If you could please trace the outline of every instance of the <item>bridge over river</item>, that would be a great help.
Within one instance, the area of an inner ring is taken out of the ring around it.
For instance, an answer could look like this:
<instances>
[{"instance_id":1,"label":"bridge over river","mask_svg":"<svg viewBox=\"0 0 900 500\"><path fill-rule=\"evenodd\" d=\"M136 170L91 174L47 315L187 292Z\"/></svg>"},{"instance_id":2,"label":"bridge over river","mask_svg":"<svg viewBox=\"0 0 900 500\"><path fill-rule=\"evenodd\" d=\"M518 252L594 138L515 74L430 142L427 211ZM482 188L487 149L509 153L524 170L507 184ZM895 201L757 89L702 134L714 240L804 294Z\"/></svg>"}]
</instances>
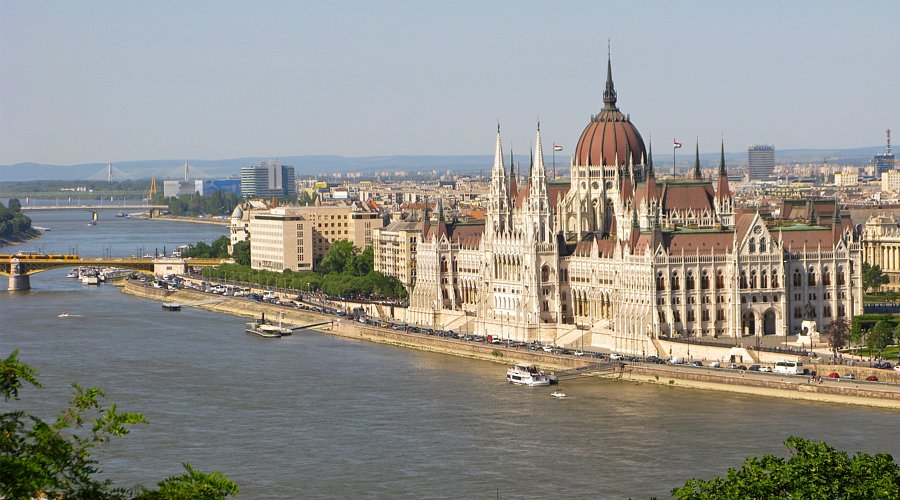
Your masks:
<instances>
[{"instance_id":1,"label":"bridge over river","mask_svg":"<svg viewBox=\"0 0 900 500\"><path fill-rule=\"evenodd\" d=\"M89 205L24 205L21 207L22 211L67 210L90 210L92 211L104 209L139 210L162 209L168 209L168 205L133 204L109 204L105 205L101 204L93 204Z\"/></svg>"},{"instance_id":2,"label":"bridge over river","mask_svg":"<svg viewBox=\"0 0 900 500\"><path fill-rule=\"evenodd\" d=\"M8 291L18 291L30 289L30 275L51 269L62 267L76 267L83 266L124 268L157 275L176 274L184 274L189 267L204 267L217 266L231 261L220 259L185 258L102 258L84 257L74 254L0 254L0 274L9 277Z\"/></svg>"}]
</instances>

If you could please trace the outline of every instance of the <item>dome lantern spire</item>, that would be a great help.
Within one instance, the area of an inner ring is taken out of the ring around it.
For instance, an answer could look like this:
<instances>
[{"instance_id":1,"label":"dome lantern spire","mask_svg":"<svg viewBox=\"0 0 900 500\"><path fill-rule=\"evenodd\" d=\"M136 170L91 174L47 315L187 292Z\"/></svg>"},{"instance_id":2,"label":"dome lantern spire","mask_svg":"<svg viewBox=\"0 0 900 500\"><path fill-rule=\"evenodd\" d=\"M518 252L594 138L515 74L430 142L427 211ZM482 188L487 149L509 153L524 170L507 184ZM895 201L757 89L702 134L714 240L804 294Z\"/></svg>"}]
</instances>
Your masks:
<instances>
[{"instance_id":1,"label":"dome lantern spire","mask_svg":"<svg viewBox=\"0 0 900 500\"><path fill-rule=\"evenodd\" d=\"M617 95L613 84L611 65L611 51L608 39L608 57L607 80L603 96L605 105L603 110L616 110Z\"/></svg>"}]
</instances>

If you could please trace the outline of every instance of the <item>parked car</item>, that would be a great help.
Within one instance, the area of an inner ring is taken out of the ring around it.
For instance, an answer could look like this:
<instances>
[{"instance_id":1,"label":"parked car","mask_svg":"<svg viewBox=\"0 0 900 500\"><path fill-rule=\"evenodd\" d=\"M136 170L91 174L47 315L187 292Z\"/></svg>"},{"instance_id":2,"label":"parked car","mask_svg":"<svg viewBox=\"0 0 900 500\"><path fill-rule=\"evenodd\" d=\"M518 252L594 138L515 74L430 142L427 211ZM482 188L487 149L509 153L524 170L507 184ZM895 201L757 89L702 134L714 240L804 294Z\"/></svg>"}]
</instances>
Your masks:
<instances>
[{"instance_id":1,"label":"parked car","mask_svg":"<svg viewBox=\"0 0 900 500\"><path fill-rule=\"evenodd\" d=\"M760 371L766 373L772 373L773 371L772 367L768 366L763 366Z\"/></svg>"},{"instance_id":2,"label":"parked car","mask_svg":"<svg viewBox=\"0 0 900 500\"><path fill-rule=\"evenodd\" d=\"M744 365L740 365L736 368L739 370L746 371L747 369L748 368Z\"/></svg>"},{"instance_id":3,"label":"parked car","mask_svg":"<svg viewBox=\"0 0 900 500\"><path fill-rule=\"evenodd\" d=\"M840 374L839 374L836 372L832 372L827 375L828 379L829 378L837 379L840 378Z\"/></svg>"},{"instance_id":4,"label":"parked car","mask_svg":"<svg viewBox=\"0 0 900 500\"><path fill-rule=\"evenodd\" d=\"M748 370L751 371L756 372L760 372L761 370L761 365L755 364L753 365L751 365Z\"/></svg>"},{"instance_id":5,"label":"parked car","mask_svg":"<svg viewBox=\"0 0 900 500\"><path fill-rule=\"evenodd\" d=\"M893 370L896 371L900 372L900 363L899 363L893 367Z\"/></svg>"},{"instance_id":6,"label":"parked car","mask_svg":"<svg viewBox=\"0 0 900 500\"><path fill-rule=\"evenodd\" d=\"M624 359L624 356L620 354L616 353L612 353L611 355L610 353L609 359L613 361L616 361Z\"/></svg>"},{"instance_id":7,"label":"parked car","mask_svg":"<svg viewBox=\"0 0 900 500\"><path fill-rule=\"evenodd\" d=\"M733 370L734 370L738 369L738 365L734 364L735 363L731 363L726 366L726 369Z\"/></svg>"},{"instance_id":8,"label":"parked car","mask_svg":"<svg viewBox=\"0 0 900 500\"><path fill-rule=\"evenodd\" d=\"M866 377L865 381L876 382L879 380L877 376L873 375Z\"/></svg>"},{"instance_id":9,"label":"parked car","mask_svg":"<svg viewBox=\"0 0 900 500\"><path fill-rule=\"evenodd\" d=\"M696 367L703 367L703 363L700 361L692 361L690 364L691 366Z\"/></svg>"},{"instance_id":10,"label":"parked car","mask_svg":"<svg viewBox=\"0 0 900 500\"><path fill-rule=\"evenodd\" d=\"M709 367L714 368L719 368L721 367L721 363L718 361L713 361L709 363Z\"/></svg>"},{"instance_id":11,"label":"parked car","mask_svg":"<svg viewBox=\"0 0 900 500\"><path fill-rule=\"evenodd\" d=\"M846 374L844 374L843 377L845 379L849 379L851 380L856 378L854 373L848 373Z\"/></svg>"}]
</instances>

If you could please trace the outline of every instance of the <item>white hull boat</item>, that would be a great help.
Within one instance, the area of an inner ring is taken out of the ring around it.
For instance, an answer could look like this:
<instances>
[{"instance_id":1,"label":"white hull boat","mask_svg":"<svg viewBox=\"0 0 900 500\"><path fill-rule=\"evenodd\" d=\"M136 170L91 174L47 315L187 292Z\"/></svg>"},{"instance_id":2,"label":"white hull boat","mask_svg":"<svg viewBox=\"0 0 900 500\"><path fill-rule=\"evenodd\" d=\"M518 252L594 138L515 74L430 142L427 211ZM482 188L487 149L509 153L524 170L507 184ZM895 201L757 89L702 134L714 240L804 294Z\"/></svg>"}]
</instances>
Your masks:
<instances>
[{"instance_id":1,"label":"white hull boat","mask_svg":"<svg viewBox=\"0 0 900 500\"><path fill-rule=\"evenodd\" d=\"M506 376L508 382L519 385L524 385L533 387L546 386L550 386L550 378L542 372L538 370L536 366L528 365L518 364L508 369Z\"/></svg>"}]
</instances>

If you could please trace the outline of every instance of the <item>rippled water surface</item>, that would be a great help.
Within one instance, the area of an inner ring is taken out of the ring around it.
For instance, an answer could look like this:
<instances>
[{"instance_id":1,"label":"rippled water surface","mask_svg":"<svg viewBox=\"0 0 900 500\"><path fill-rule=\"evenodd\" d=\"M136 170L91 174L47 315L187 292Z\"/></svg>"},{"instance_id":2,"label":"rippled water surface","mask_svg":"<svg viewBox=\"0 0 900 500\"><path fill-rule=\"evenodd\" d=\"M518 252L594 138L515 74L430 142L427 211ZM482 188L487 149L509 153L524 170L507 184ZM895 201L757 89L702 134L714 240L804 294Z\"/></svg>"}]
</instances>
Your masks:
<instances>
[{"instance_id":1,"label":"rippled water surface","mask_svg":"<svg viewBox=\"0 0 900 500\"><path fill-rule=\"evenodd\" d=\"M885 451L900 457L900 443L884 437L900 435L898 412L596 380L564 382L562 389L571 397L560 401L548 396L552 389L512 387L504 382L504 366L309 333L273 341L243 335L243 319L187 308L179 312L163 312L158 303L125 296L112 286L88 287L64 278L65 269L34 275L30 292L0 294L0 355L19 347L21 359L40 370L45 389L26 389L21 405L48 417L64 406L71 381L103 387L122 410L143 412L152 424L138 427L126 438L114 441L99 455L105 472L122 484L149 484L178 472L183 461L203 471L222 470L240 485L242 498L352 497L481 498L667 498L669 490L691 476L710 477L740 464L746 456L782 452L781 443L789 434L824 440L846 450ZM110 246L130 255L136 243L155 247L215 238L225 230L221 227L150 221L123 222L103 244L59 211L49 216L60 220L44 238L17 248L73 244L86 254ZM62 310L82 317L56 318ZM52 234L67 234L68 241L53 239ZM36 225L51 226L48 222L34 216Z\"/></svg>"}]
</instances>

